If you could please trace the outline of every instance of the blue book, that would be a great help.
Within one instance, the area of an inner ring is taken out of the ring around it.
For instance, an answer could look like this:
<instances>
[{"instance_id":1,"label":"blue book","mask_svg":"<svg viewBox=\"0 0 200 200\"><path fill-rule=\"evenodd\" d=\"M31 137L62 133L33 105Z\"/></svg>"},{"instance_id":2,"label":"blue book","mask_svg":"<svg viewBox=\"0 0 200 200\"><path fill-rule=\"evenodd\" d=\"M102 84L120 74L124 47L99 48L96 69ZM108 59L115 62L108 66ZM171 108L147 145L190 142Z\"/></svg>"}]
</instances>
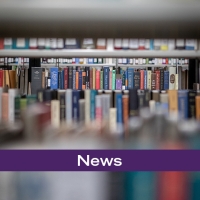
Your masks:
<instances>
[{"instance_id":1,"label":"blue book","mask_svg":"<svg viewBox=\"0 0 200 200\"><path fill-rule=\"evenodd\" d=\"M103 78L104 82L103 80L104 88L105 90L109 90L109 67L104 67L103 70L104 74L103 72Z\"/></svg>"},{"instance_id":2,"label":"blue book","mask_svg":"<svg viewBox=\"0 0 200 200\"><path fill-rule=\"evenodd\" d=\"M64 89L64 70L62 70L61 73L61 89Z\"/></svg>"},{"instance_id":3,"label":"blue book","mask_svg":"<svg viewBox=\"0 0 200 200\"><path fill-rule=\"evenodd\" d=\"M150 39L150 50L154 50L154 40L152 39Z\"/></svg>"},{"instance_id":4,"label":"blue book","mask_svg":"<svg viewBox=\"0 0 200 200\"><path fill-rule=\"evenodd\" d=\"M164 71L164 90L168 90L169 88L169 71Z\"/></svg>"},{"instance_id":5,"label":"blue book","mask_svg":"<svg viewBox=\"0 0 200 200\"><path fill-rule=\"evenodd\" d=\"M75 58L75 63L78 64L79 64L79 58Z\"/></svg>"},{"instance_id":6,"label":"blue book","mask_svg":"<svg viewBox=\"0 0 200 200\"><path fill-rule=\"evenodd\" d=\"M60 71L58 71L58 89L62 89L61 86L61 80L62 72Z\"/></svg>"},{"instance_id":7,"label":"blue book","mask_svg":"<svg viewBox=\"0 0 200 200\"><path fill-rule=\"evenodd\" d=\"M80 89L78 90L82 90L82 70L79 70L79 83L78 81L79 85L78 88Z\"/></svg>"},{"instance_id":8,"label":"blue book","mask_svg":"<svg viewBox=\"0 0 200 200\"><path fill-rule=\"evenodd\" d=\"M125 72L125 90L128 90L128 68Z\"/></svg>"},{"instance_id":9,"label":"blue book","mask_svg":"<svg viewBox=\"0 0 200 200\"><path fill-rule=\"evenodd\" d=\"M73 78L73 82L72 89L76 89L76 71L77 70L73 69L72 78Z\"/></svg>"},{"instance_id":10,"label":"blue book","mask_svg":"<svg viewBox=\"0 0 200 200\"><path fill-rule=\"evenodd\" d=\"M77 122L78 120L79 122L79 106L80 92L79 90L73 90L72 95L72 109L73 107L72 112L72 117L73 121Z\"/></svg>"},{"instance_id":11,"label":"blue book","mask_svg":"<svg viewBox=\"0 0 200 200\"><path fill-rule=\"evenodd\" d=\"M134 69L133 68L129 68L127 69L128 77L128 89L133 89L134 86L133 81Z\"/></svg>"},{"instance_id":12,"label":"blue book","mask_svg":"<svg viewBox=\"0 0 200 200\"><path fill-rule=\"evenodd\" d=\"M51 69L50 67L51 81L51 89L58 89L58 67L52 67Z\"/></svg>"},{"instance_id":13,"label":"blue book","mask_svg":"<svg viewBox=\"0 0 200 200\"><path fill-rule=\"evenodd\" d=\"M95 96L97 95L97 91L95 90L90 90L90 118L91 120L95 120Z\"/></svg>"},{"instance_id":14,"label":"blue book","mask_svg":"<svg viewBox=\"0 0 200 200\"><path fill-rule=\"evenodd\" d=\"M147 89L147 70L144 70L144 89Z\"/></svg>"},{"instance_id":15,"label":"blue book","mask_svg":"<svg viewBox=\"0 0 200 200\"><path fill-rule=\"evenodd\" d=\"M122 125L123 121L123 117L122 104L122 94L116 94L116 100L117 114L117 123L121 123Z\"/></svg>"},{"instance_id":16,"label":"blue book","mask_svg":"<svg viewBox=\"0 0 200 200\"><path fill-rule=\"evenodd\" d=\"M92 58L88 58L88 64L93 64L94 59Z\"/></svg>"},{"instance_id":17,"label":"blue book","mask_svg":"<svg viewBox=\"0 0 200 200\"><path fill-rule=\"evenodd\" d=\"M178 104L179 118L182 119L187 119L188 117L188 91L186 90L178 90Z\"/></svg>"},{"instance_id":18,"label":"blue book","mask_svg":"<svg viewBox=\"0 0 200 200\"><path fill-rule=\"evenodd\" d=\"M14 38L12 42L12 48L15 49L29 49L29 39L25 38Z\"/></svg>"}]
</instances>

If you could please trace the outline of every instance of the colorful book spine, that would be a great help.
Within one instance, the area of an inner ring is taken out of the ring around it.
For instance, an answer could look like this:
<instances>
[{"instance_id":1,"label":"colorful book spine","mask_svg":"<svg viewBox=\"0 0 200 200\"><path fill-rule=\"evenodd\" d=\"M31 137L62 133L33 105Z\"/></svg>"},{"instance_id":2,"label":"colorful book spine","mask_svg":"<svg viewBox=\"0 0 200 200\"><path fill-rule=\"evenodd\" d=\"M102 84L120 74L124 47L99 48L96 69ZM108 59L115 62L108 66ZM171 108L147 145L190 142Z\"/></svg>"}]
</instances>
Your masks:
<instances>
[{"instance_id":1,"label":"colorful book spine","mask_svg":"<svg viewBox=\"0 0 200 200\"><path fill-rule=\"evenodd\" d=\"M90 81L89 86L90 84L90 89L93 89L93 77L94 79L93 74L93 68L91 68L90 71Z\"/></svg>"},{"instance_id":2,"label":"colorful book spine","mask_svg":"<svg viewBox=\"0 0 200 200\"><path fill-rule=\"evenodd\" d=\"M72 113L72 117L74 122L78 122L79 120L79 103L80 95L80 91L76 90L73 90L72 93L72 110L73 108Z\"/></svg>"},{"instance_id":3,"label":"colorful book spine","mask_svg":"<svg viewBox=\"0 0 200 200\"><path fill-rule=\"evenodd\" d=\"M174 114L178 114L178 95L177 90L170 90L168 91L169 99L169 112L173 113Z\"/></svg>"},{"instance_id":4,"label":"colorful book spine","mask_svg":"<svg viewBox=\"0 0 200 200\"><path fill-rule=\"evenodd\" d=\"M144 89L147 89L147 70L144 70Z\"/></svg>"},{"instance_id":5,"label":"colorful book spine","mask_svg":"<svg viewBox=\"0 0 200 200\"><path fill-rule=\"evenodd\" d=\"M95 90L90 90L90 117L91 121L95 120L95 96L97 95L97 91Z\"/></svg>"},{"instance_id":6,"label":"colorful book spine","mask_svg":"<svg viewBox=\"0 0 200 200\"><path fill-rule=\"evenodd\" d=\"M188 117L188 91L186 90L179 90L178 93L178 104L179 118L182 119L187 119Z\"/></svg>"},{"instance_id":7,"label":"colorful book spine","mask_svg":"<svg viewBox=\"0 0 200 200\"><path fill-rule=\"evenodd\" d=\"M163 83L164 90L168 90L169 88L169 71L164 71L164 85Z\"/></svg>"},{"instance_id":8,"label":"colorful book spine","mask_svg":"<svg viewBox=\"0 0 200 200\"><path fill-rule=\"evenodd\" d=\"M58 89L58 68L56 67L52 67L51 69L50 67L51 81L51 89Z\"/></svg>"},{"instance_id":9,"label":"colorful book spine","mask_svg":"<svg viewBox=\"0 0 200 200\"><path fill-rule=\"evenodd\" d=\"M162 69L160 69L160 90L164 90L164 70Z\"/></svg>"},{"instance_id":10,"label":"colorful book spine","mask_svg":"<svg viewBox=\"0 0 200 200\"><path fill-rule=\"evenodd\" d=\"M90 89L90 67L85 67L86 76L85 80L86 84L86 89Z\"/></svg>"},{"instance_id":11,"label":"colorful book spine","mask_svg":"<svg viewBox=\"0 0 200 200\"><path fill-rule=\"evenodd\" d=\"M122 124L123 122L123 111L122 107L123 109L122 104L122 94L116 94L116 100L117 114L117 124Z\"/></svg>"},{"instance_id":12,"label":"colorful book spine","mask_svg":"<svg viewBox=\"0 0 200 200\"><path fill-rule=\"evenodd\" d=\"M72 122L72 89L67 89L65 93L65 104L66 108L65 110L66 122L67 124L71 124Z\"/></svg>"},{"instance_id":13,"label":"colorful book spine","mask_svg":"<svg viewBox=\"0 0 200 200\"><path fill-rule=\"evenodd\" d=\"M76 71L75 78L76 82L75 80L75 89L78 90L79 88L79 71Z\"/></svg>"},{"instance_id":14,"label":"colorful book spine","mask_svg":"<svg viewBox=\"0 0 200 200\"><path fill-rule=\"evenodd\" d=\"M78 89L81 90L82 90L82 72L81 68L78 72L79 79L78 82Z\"/></svg>"},{"instance_id":15,"label":"colorful book spine","mask_svg":"<svg viewBox=\"0 0 200 200\"><path fill-rule=\"evenodd\" d=\"M170 90L174 90L175 88L175 81L176 67L169 67L169 88Z\"/></svg>"},{"instance_id":16,"label":"colorful book spine","mask_svg":"<svg viewBox=\"0 0 200 200\"><path fill-rule=\"evenodd\" d=\"M99 90L100 88L100 70L96 70L96 88L94 89Z\"/></svg>"},{"instance_id":17,"label":"colorful book spine","mask_svg":"<svg viewBox=\"0 0 200 200\"><path fill-rule=\"evenodd\" d=\"M144 90L144 70L140 70L140 89L143 90Z\"/></svg>"},{"instance_id":18,"label":"colorful book spine","mask_svg":"<svg viewBox=\"0 0 200 200\"><path fill-rule=\"evenodd\" d=\"M104 87L102 87L106 90L109 90L109 67L104 67L103 70L103 76L104 74L103 81Z\"/></svg>"},{"instance_id":19,"label":"colorful book spine","mask_svg":"<svg viewBox=\"0 0 200 200\"><path fill-rule=\"evenodd\" d=\"M59 71L58 72L58 89L62 89L61 86L61 73L63 72Z\"/></svg>"},{"instance_id":20,"label":"colorful book spine","mask_svg":"<svg viewBox=\"0 0 200 200\"><path fill-rule=\"evenodd\" d=\"M73 84L72 85L72 89L76 89L76 69L73 69L72 74Z\"/></svg>"},{"instance_id":21,"label":"colorful book spine","mask_svg":"<svg viewBox=\"0 0 200 200\"><path fill-rule=\"evenodd\" d=\"M128 68L125 72L125 90L128 90Z\"/></svg>"},{"instance_id":22,"label":"colorful book spine","mask_svg":"<svg viewBox=\"0 0 200 200\"><path fill-rule=\"evenodd\" d=\"M95 66L92 70L93 76L93 78L92 83L93 81L92 89L96 89L96 69Z\"/></svg>"},{"instance_id":23,"label":"colorful book spine","mask_svg":"<svg viewBox=\"0 0 200 200\"><path fill-rule=\"evenodd\" d=\"M200 96L196 96L195 98L196 108L196 119L199 120L200 120Z\"/></svg>"},{"instance_id":24,"label":"colorful book spine","mask_svg":"<svg viewBox=\"0 0 200 200\"><path fill-rule=\"evenodd\" d=\"M120 68L120 72L122 80L122 90L125 90L125 78L126 80L125 70L121 69Z\"/></svg>"},{"instance_id":25,"label":"colorful book spine","mask_svg":"<svg viewBox=\"0 0 200 200\"><path fill-rule=\"evenodd\" d=\"M112 90L115 90L116 80L116 70L114 68L112 71Z\"/></svg>"},{"instance_id":26,"label":"colorful book spine","mask_svg":"<svg viewBox=\"0 0 200 200\"><path fill-rule=\"evenodd\" d=\"M0 87L3 87L4 83L3 85L4 80L3 77L4 79L4 74L3 70L0 70Z\"/></svg>"},{"instance_id":27,"label":"colorful book spine","mask_svg":"<svg viewBox=\"0 0 200 200\"><path fill-rule=\"evenodd\" d=\"M112 68L110 68L109 75L109 90L112 90Z\"/></svg>"},{"instance_id":28,"label":"colorful book spine","mask_svg":"<svg viewBox=\"0 0 200 200\"><path fill-rule=\"evenodd\" d=\"M156 90L160 90L160 70L157 70L155 71L156 75Z\"/></svg>"},{"instance_id":29,"label":"colorful book spine","mask_svg":"<svg viewBox=\"0 0 200 200\"><path fill-rule=\"evenodd\" d=\"M103 89L104 88L104 84L103 79L104 81L103 77L104 77L102 68L101 70L100 73L100 89Z\"/></svg>"},{"instance_id":30,"label":"colorful book spine","mask_svg":"<svg viewBox=\"0 0 200 200\"><path fill-rule=\"evenodd\" d=\"M133 89L134 85L133 80L134 75L134 71L133 68L129 68L127 69L128 77L128 89Z\"/></svg>"},{"instance_id":31,"label":"colorful book spine","mask_svg":"<svg viewBox=\"0 0 200 200\"><path fill-rule=\"evenodd\" d=\"M151 70L148 70L147 73L147 87L150 91L151 89Z\"/></svg>"},{"instance_id":32,"label":"colorful book spine","mask_svg":"<svg viewBox=\"0 0 200 200\"><path fill-rule=\"evenodd\" d=\"M156 74L157 73L153 72L151 74L151 90L156 90Z\"/></svg>"},{"instance_id":33,"label":"colorful book spine","mask_svg":"<svg viewBox=\"0 0 200 200\"><path fill-rule=\"evenodd\" d=\"M86 72L84 71L82 71L82 90L86 89Z\"/></svg>"},{"instance_id":34,"label":"colorful book spine","mask_svg":"<svg viewBox=\"0 0 200 200\"><path fill-rule=\"evenodd\" d=\"M60 104L59 100L51 100L51 125L56 128L59 128L60 126Z\"/></svg>"},{"instance_id":35,"label":"colorful book spine","mask_svg":"<svg viewBox=\"0 0 200 200\"><path fill-rule=\"evenodd\" d=\"M134 74L134 83L133 84L135 89L140 89L140 72L139 71L135 71Z\"/></svg>"},{"instance_id":36,"label":"colorful book spine","mask_svg":"<svg viewBox=\"0 0 200 200\"><path fill-rule=\"evenodd\" d=\"M66 117L66 110L65 112L66 108L65 97L65 93L61 94L60 95L60 101L59 99L60 103L60 120L61 122L65 121Z\"/></svg>"}]
</instances>

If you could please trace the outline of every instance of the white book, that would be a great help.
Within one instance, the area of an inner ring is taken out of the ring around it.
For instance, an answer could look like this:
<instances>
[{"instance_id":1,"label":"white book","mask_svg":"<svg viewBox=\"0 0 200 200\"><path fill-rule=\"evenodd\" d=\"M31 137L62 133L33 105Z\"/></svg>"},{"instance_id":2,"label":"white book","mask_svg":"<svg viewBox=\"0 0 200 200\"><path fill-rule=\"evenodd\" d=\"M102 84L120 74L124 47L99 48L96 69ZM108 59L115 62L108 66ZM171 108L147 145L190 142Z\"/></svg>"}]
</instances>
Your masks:
<instances>
[{"instance_id":1,"label":"white book","mask_svg":"<svg viewBox=\"0 0 200 200\"><path fill-rule=\"evenodd\" d=\"M108 120L109 116L110 102L110 94L103 94L101 95L102 99L102 116L103 120Z\"/></svg>"},{"instance_id":2,"label":"white book","mask_svg":"<svg viewBox=\"0 0 200 200\"><path fill-rule=\"evenodd\" d=\"M175 39L169 39L168 42L168 50L174 50L175 48Z\"/></svg>"},{"instance_id":3,"label":"white book","mask_svg":"<svg viewBox=\"0 0 200 200\"><path fill-rule=\"evenodd\" d=\"M115 108L110 108L109 111L109 128L111 133L116 133L117 129L117 109Z\"/></svg>"},{"instance_id":4,"label":"white book","mask_svg":"<svg viewBox=\"0 0 200 200\"><path fill-rule=\"evenodd\" d=\"M37 48L37 38L30 38L29 41L29 47L32 48Z\"/></svg>"},{"instance_id":5,"label":"white book","mask_svg":"<svg viewBox=\"0 0 200 200\"><path fill-rule=\"evenodd\" d=\"M19 90L17 89L9 89L8 92L8 99L9 97L8 102L8 121L12 123L13 122L15 121L15 97L19 94Z\"/></svg>"},{"instance_id":6,"label":"white book","mask_svg":"<svg viewBox=\"0 0 200 200\"><path fill-rule=\"evenodd\" d=\"M155 100L150 100L149 103L149 108L151 113L155 113L156 108L156 104Z\"/></svg>"},{"instance_id":7,"label":"white book","mask_svg":"<svg viewBox=\"0 0 200 200\"><path fill-rule=\"evenodd\" d=\"M85 99L79 99L79 120L80 122L84 122L85 120Z\"/></svg>"},{"instance_id":8,"label":"white book","mask_svg":"<svg viewBox=\"0 0 200 200\"><path fill-rule=\"evenodd\" d=\"M171 90L175 89L175 81L176 67L169 67L169 89Z\"/></svg>"},{"instance_id":9,"label":"white book","mask_svg":"<svg viewBox=\"0 0 200 200\"><path fill-rule=\"evenodd\" d=\"M179 83L178 78L178 74L175 74L175 89L178 90L179 89L178 84L179 86L178 81Z\"/></svg>"},{"instance_id":10,"label":"white book","mask_svg":"<svg viewBox=\"0 0 200 200\"><path fill-rule=\"evenodd\" d=\"M147 89L151 90L151 70L148 70L147 73Z\"/></svg>"},{"instance_id":11,"label":"white book","mask_svg":"<svg viewBox=\"0 0 200 200\"><path fill-rule=\"evenodd\" d=\"M2 97L3 89L4 88L0 87L0 123L2 119Z\"/></svg>"},{"instance_id":12,"label":"white book","mask_svg":"<svg viewBox=\"0 0 200 200\"><path fill-rule=\"evenodd\" d=\"M87 89L83 92L85 92L85 123L88 124L89 124L91 120L90 117L90 90Z\"/></svg>"},{"instance_id":13,"label":"white book","mask_svg":"<svg viewBox=\"0 0 200 200\"><path fill-rule=\"evenodd\" d=\"M58 100L51 100L51 125L56 128L59 128L60 124L60 101Z\"/></svg>"},{"instance_id":14,"label":"white book","mask_svg":"<svg viewBox=\"0 0 200 200\"><path fill-rule=\"evenodd\" d=\"M66 111L65 109L66 113L66 122L67 124L71 124L72 122L72 89L67 89L65 95Z\"/></svg>"}]
</instances>

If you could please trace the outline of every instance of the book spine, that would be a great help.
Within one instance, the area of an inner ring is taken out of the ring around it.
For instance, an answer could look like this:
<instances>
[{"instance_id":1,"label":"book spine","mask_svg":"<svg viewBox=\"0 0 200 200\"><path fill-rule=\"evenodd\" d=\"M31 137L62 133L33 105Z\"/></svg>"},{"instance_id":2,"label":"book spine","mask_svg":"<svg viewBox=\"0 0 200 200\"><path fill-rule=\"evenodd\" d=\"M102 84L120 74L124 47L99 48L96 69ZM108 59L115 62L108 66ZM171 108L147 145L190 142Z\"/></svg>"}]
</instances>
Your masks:
<instances>
[{"instance_id":1,"label":"book spine","mask_svg":"<svg viewBox=\"0 0 200 200\"><path fill-rule=\"evenodd\" d=\"M42 87L42 68L39 67L35 68L37 67L32 67L31 70L31 92L32 94L36 94L38 89L41 89Z\"/></svg>"},{"instance_id":2,"label":"book spine","mask_svg":"<svg viewBox=\"0 0 200 200\"><path fill-rule=\"evenodd\" d=\"M79 78L78 83L78 89L81 90L82 90L82 70L79 70L78 73Z\"/></svg>"},{"instance_id":3,"label":"book spine","mask_svg":"<svg viewBox=\"0 0 200 200\"><path fill-rule=\"evenodd\" d=\"M93 89L93 77L94 79L93 74L93 69L90 69L90 82L89 86L90 84L90 89Z\"/></svg>"},{"instance_id":4,"label":"book spine","mask_svg":"<svg viewBox=\"0 0 200 200\"><path fill-rule=\"evenodd\" d=\"M71 67L70 66L68 71L69 75L68 82L69 80L68 84L68 88L70 89L73 89L73 68Z\"/></svg>"},{"instance_id":5,"label":"book spine","mask_svg":"<svg viewBox=\"0 0 200 200\"><path fill-rule=\"evenodd\" d=\"M60 104L59 100L51 100L51 125L54 127L59 128L60 124Z\"/></svg>"},{"instance_id":6,"label":"book spine","mask_svg":"<svg viewBox=\"0 0 200 200\"><path fill-rule=\"evenodd\" d=\"M168 90L169 88L169 71L164 71L164 83L163 87L164 85L164 90Z\"/></svg>"},{"instance_id":7,"label":"book spine","mask_svg":"<svg viewBox=\"0 0 200 200\"><path fill-rule=\"evenodd\" d=\"M95 120L95 97L97 92L95 91L97 90L90 90L90 117L91 121Z\"/></svg>"},{"instance_id":8,"label":"book spine","mask_svg":"<svg viewBox=\"0 0 200 200\"><path fill-rule=\"evenodd\" d=\"M60 119L61 123L63 121L65 121L66 117L66 110L65 112L66 108L65 99L65 94L61 94L60 97Z\"/></svg>"},{"instance_id":9,"label":"book spine","mask_svg":"<svg viewBox=\"0 0 200 200\"><path fill-rule=\"evenodd\" d=\"M102 118L102 96L100 95L96 95L95 98L95 119L98 127L101 126Z\"/></svg>"},{"instance_id":10,"label":"book spine","mask_svg":"<svg viewBox=\"0 0 200 200\"><path fill-rule=\"evenodd\" d=\"M20 95L17 95L15 98L15 121L20 120L20 116L21 118L20 113L20 97L21 99Z\"/></svg>"},{"instance_id":11,"label":"book spine","mask_svg":"<svg viewBox=\"0 0 200 200\"><path fill-rule=\"evenodd\" d=\"M196 108L196 119L199 120L200 120L200 96L196 96L195 98Z\"/></svg>"},{"instance_id":12,"label":"book spine","mask_svg":"<svg viewBox=\"0 0 200 200\"><path fill-rule=\"evenodd\" d=\"M179 113L177 113L178 109L178 95L177 90L170 90L168 91L169 99L169 112L177 114Z\"/></svg>"},{"instance_id":13,"label":"book spine","mask_svg":"<svg viewBox=\"0 0 200 200\"><path fill-rule=\"evenodd\" d=\"M79 99L79 116L80 114L79 118L79 122L85 122L85 99Z\"/></svg>"},{"instance_id":14,"label":"book spine","mask_svg":"<svg viewBox=\"0 0 200 200\"><path fill-rule=\"evenodd\" d=\"M74 68L72 73L73 75L72 76L73 82L72 89L74 89L75 91L76 87L76 70Z\"/></svg>"},{"instance_id":15,"label":"book spine","mask_svg":"<svg viewBox=\"0 0 200 200\"><path fill-rule=\"evenodd\" d=\"M122 89L125 90L125 71L122 69L120 69L120 73L122 78Z\"/></svg>"},{"instance_id":16,"label":"book spine","mask_svg":"<svg viewBox=\"0 0 200 200\"><path fill-rule=\"evenodd\" d=\"M129 116L132 117L137 116L138 114L138 105L139 107L138 100L137 90L136 88L134 89L129 90Z\"/></svg>"},{"instance_id":17,"label":"book spine","mask_svg":"<svg viewBox=\"0 0 200 200\"><path fill-rule=\"evenodd\" d=\"M61 89L61 71L58 71L58 89Z\"/></svg>"},{"instance_id":18,"label":"book spine","mask_svg":"<svg viewBox=\"0 0 200 200\"><path fill-rule=\"evenodd\" d=\"M151 89L151 70L148 70L147 73L147 79L148 77L147 82L147 86L150 91Z\"/></svg>"},{"instance_id":19,"label":"book spine","mask_svg":"<svg viewBox=\"0 0 200 200\"><path fill-rule=\"evenodd\" d=\"M112 69L110 69L109 74L109 90L112 90Z\"/></svg>"},{"instance_id":20,"label":"book spine","mask_svg":"<svg viewBox=\"0 0 200 200\"><path fill-rule=\"evenodd\" d=\"M116 82L116 70L114 68L112 71L112 90L115 90L116 86L115 88Z\"/></svg>"},{"instance_id":21,"label":"book spine","mask_svg":"<svg viewBox=\"0 0 200 200\"><path fill-rule=\"evenodd\" d=\"M94 89L99 90L100 88L100 70L96 70L96 88Z\"/></svg>"},{"instance_id":22,"label":"book spine","mask_svg":"<svg viewBox=\"0 0 200 200\"><path fill-rule=\"evenodd\" d=\"M82 90L86 89L86 72L84 70L82 73Z\"/></svg>"},{"instance_id":23,"label":"book spine","mask_svg":"<svg viewBox=\"0 0 200 200\"><path fill-rule=\"evenodd\" d=\"M72 113L72 117L74 122L78 122L79 120L79 103L80 95L80 91L73 90L72 93L73 98L72 99L72 110L73 108Z\"/></svg>"},{"instance_id":24,"label":"book spine","mask_svg":"<svg viewBox=\"0 0 200 200\"><path fill-rule=\"evenodd\" d=\"M156 90L156 73L152 72L151 75L151 90Z\"/></svg>"},{"instance_id":25,"label":"book spine","mask_svg":"<svg viewBox=\"0 0 200 200\"><path fill-rule=\"evenodd\" d=\"M104 85L103 80L104 74L103 76L103 71L101 69L100 74L100 89L101 89L105 88L103 87Z\"/></svg>"},{"instance_id":26,"label":"book spine","mask_svg":"<svg viewBox=\"0 0 200 200\"><path fill-rule=\"evenodd\" d=\"M42 88L45 89L46 88L45 85L45 72L43 70L42 75ZM11 78L10 80L12 80Z\"/></svg>"},{"instance_id":27,"label":"book spine","mask_svg":"<svg viewBox=\"0 0 200 200\"><path fill-rule=\"evenodd\" d=\"M105 90L109 90L109 67L104 67L104 74L103 72L104 76L104 80L103 78L104 82L103 80L104 84L104 88Z\"/></svg>"},{"instance_id":28,"label":"book spine","mask_svg":"<svg viewBox=\"0 0 200 200\"><path fill-rule=\"evenodd\" d=\"M117 129L117 109L115 108L110 108L109 111L109 128L111 133L115 133Z\"/></svg>"},{"instance_id":29,"label":"book spine","mask_svg":"<svg viewBox=\"0 0 200 200\"><path fill-rule=\"evenodd\" d=\"M133 89L133 69L131 68L126 69L128 70L128 89Z\"/></svg>"},{"instance_id":30,"label":"book spine","mask_svg":"<svg viewBox=\"0 0 200 200\"><path fill-rule=\"evenodd\" d=\"M160 90L164 90L164 70L162 69L160 69Z\"/></svg>"},{"instance_id":31,"label":"book spine","mask_svg":"<svg viewBox=\"0 0 200 200\"><path fill-rule=\"evenodd\" d=\"M147 89L147 70L144 70L144 89Z\"/></svg>"},{"instance_id":32,"label":"book spine","mask_svg":"<svg viewBox=\"0 0 200 200\"><path fill-rule=\"evenodd\" d=\"M85 123L88 124L89 124L91 120L90 119L90 101L91 103L90 98L90 90L86 90L84 91L85 93Z\"/></svg>"},{"instance_id":33,"label":"book spine","mask_svg":"<svg viewBox=\"0 0 200 200\"><path fill-rule=\"evenodd\" d=\"M93 74L93 80L92 83L93 81L92 89L96 89L96 69L95 66L92 70Z\"/></svg>"},{"instance_id":34,"label":"book spine","mask_svg":"<svg viewBox=\"0 0 200 200\"><path fill-rule=\"evenodd\" d=\"M85 67L86 75L86 89L90 89L90 67Z\"/></svg>"},{"instance_id":35,"label":"book spine","mask_svg":"<svg viewBox=\"0 0 200 200\"><path fill-rule=\"evenodd\" d=\"M3 73L4 75L3 70L0 70L0 87L3 87L3 81L4 83L3 77Z\"/></svg>"},{"instance_id":36,"label":"book spine","mask_svg":"<svg viewBox=\"0 0 200 200\"><path fill-rule=\"evenodd\" d=\"M140 89L140 72L139 71L135 71L134 74L134 84L133 84L135 89Z\"/></svg>"},{"instance_id":37,"label":"book spine","mask_svg":"<svg viewBox=\"0 0 200 200\"><path fill-rule=\"evenodd\" d=\"M125 74L125 90L128 90L128 69L126 69Z\"/></svg>"},{"instance_id":38,"label":"book spine","mask_svg":"<svg viewBox=\"0 0 200 200\"><path fill-rule=\"evenodd\" d=\"M169 67L169 88L170 90L174 90L175 88L175 80L176 68L174 67Z\"/></svg>"},{"instance_id":39,"label":"book spine","mask_svg":"<svg viewBox=\"0 0 200 200\"><path fill-rule=\"evenodd\" d=\"M194 91L189 91L188 94L188 117L191 118L195 118L196 116L196 111L195 100L196 92Z\"/></svg>"},{"instance_id":40,"label":"book spine","mask_svg":"<svg viewBox=\"0 0 200 200\"><path fill-rule=\"evenodd\" d=\"M128 127L129 113L129 100L128 95L123 95L122 97L123 111L123 118L124 126L125 134L125 138L129 137L128 136Z\"/></svg>"},{"instance_id":41,"label":"book spine","mask_svg":"<svg viewBox=\"0 0 200 200\"><path fill-rule=\"evenodd\" d=\"M67 89L65 93L65 103L66 107L65 112L66 112L65 114L66 118L66 122L67 124L71 124L72 120L72 91L71 89Z\"/></svg>"},{"instance_id":42,"label":"book spine","mask_svg":"<svg viewBox=\"0 0 200 200\"><path fill-rule=\"evenodd\" d=\"M160 90L160 70L157 70L155 71L156 75L156 90Z\"/></svg>"},{"instance_id":43,"label":"book spine","mask_svg":"<svg viewBox=\"0 0 200 200\"><path fill-rule=\"evenodd\" d=\"M51 75L51 89L58 89L58 68L56 67L57 68L54 67L50 69Z\"/></svg>"},{"instance_id":44,"label":"book spine","mask_svg":"<svg viewBox=\"0 0 200 200\"><path fill-rule=\"evenodd\" d=\"M122 124L123 122L123 111L122 107L123 109L122 104L122 94L117 94L116 96L116 100L117 114L117 122L118 124Z\"/></svg>"},{"instance_id":45,"label":"book spine","mask_svg":"<svg viewBox=\"0 0 200 200\"><path fill-rule=\"evenodd\" d=\"M69 68L64 68L64 89L68 89L68 74Z\"/></svg>"},{"instance_id":46,"label":"book spine","mask_svg":"<svg viewBox=\"0 0 200 200\"><path fill-rule=\"evenodd\" d=\"M178 104L179 118L182 119L187 119L188 117L188 91L185 91L181 90L179 91L178 92Z\"/></svg>"},{"instance_id":47,"label":"book spine","mask_svg":"<svg viewBox=\"0 0 200 200\"><path fill-rule=\"evenodd\" d=\"M179 84L178 81L179 83L178 78L179 78L177 73L176 75L175 73L175 89L178 90L179 88Z\"/></svg>"},{"instance_id":48,"label":"book spine","mask_svg":"<svg viewBox=\"0 0 200 200\"><path fill-rule=\"evenodd\" d=\"M75 80L76 78L75 85L75 89L78 90L79 88L79 71L76 71Z\"/></svg>"},{"instance_id":49,"label":"book spine","mask_svg":"<svg viewBox=\"0 0 200 200\"><path fill-rule=\"evenodd\" d=\"M3 89L4 88L0 87L0 123L2 119L2 113L3 109L2 104L2 97Z\"/></svg>"},{"instance_id":50,"label":"book spine","mask_svg":"<svg viewBox=\"0 0 200 200\"><path fill-rule=\"evenodd\" d=\"M140 70L140 89L143 90L144 90L144 70Z\"/></svg>"}]
</instances>

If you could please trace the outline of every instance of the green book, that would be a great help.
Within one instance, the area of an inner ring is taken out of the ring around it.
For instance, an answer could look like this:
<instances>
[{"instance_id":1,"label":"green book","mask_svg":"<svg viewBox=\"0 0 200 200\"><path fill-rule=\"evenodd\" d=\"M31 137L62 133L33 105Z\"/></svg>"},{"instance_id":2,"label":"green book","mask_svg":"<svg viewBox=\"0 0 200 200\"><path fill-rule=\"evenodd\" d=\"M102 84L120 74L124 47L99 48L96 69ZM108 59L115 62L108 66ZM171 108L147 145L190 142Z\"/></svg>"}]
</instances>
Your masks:
<instances>
[{"instance_id":1,"label":"green book","mask_svg":"<svg viewBox=\"0 0 200 200\"><path fill-rule=\"evenodd\" d=\"M146 58L146 64L149 64L149 58Z\"/></svg>"},{"instance_id":2,"label":"green book","mask_svg":"<svg viewBox=\"0 0 200 200\"><path fill-rule=\"evenodd\" d=\"M103 70L101 68L100 75L100 89L103 89Z\"/></svg>"},{"instance_id":3,"label":"green book","mask_svg":"<svg viewBox=\"0 0 200 200\"><path fill-rule=\"evenodd\" d=\"M112 90L115 90L115 87L116 83L115 85L116 79L116 70L114 68L112 71Z\"/></svg>"},{"instance_id":4,"label":"green book","mask_svg":"<svg viewBox=\"0 0 200 200\"><path fill-rule=\"evenodd\" d=\"M24 110L25 108L26 110L27 104L27 99L25 98L21 98L20 101L20 111Z\"/></svg>"},{"instance_id":5,"label":"green book","mask_svg":"<svg viewBox=\"0 0 200 200\"><path fill-rule=\"evenodd\" d=\"M34 104L37 100L37 96L35 95L28 95L27 98L27 105L29 105Z\"/></svg>"},{"instance_id":6,"label":"green book","mask_svg":"<svg viewBox=\"0 0 200 200\"><path fill-rule=\"evenodd\" d=\"M18 94L15 98L15 120L19 120L20 118L20 102L21 96L19 95Z\"/></svg>"}]
</instances>

